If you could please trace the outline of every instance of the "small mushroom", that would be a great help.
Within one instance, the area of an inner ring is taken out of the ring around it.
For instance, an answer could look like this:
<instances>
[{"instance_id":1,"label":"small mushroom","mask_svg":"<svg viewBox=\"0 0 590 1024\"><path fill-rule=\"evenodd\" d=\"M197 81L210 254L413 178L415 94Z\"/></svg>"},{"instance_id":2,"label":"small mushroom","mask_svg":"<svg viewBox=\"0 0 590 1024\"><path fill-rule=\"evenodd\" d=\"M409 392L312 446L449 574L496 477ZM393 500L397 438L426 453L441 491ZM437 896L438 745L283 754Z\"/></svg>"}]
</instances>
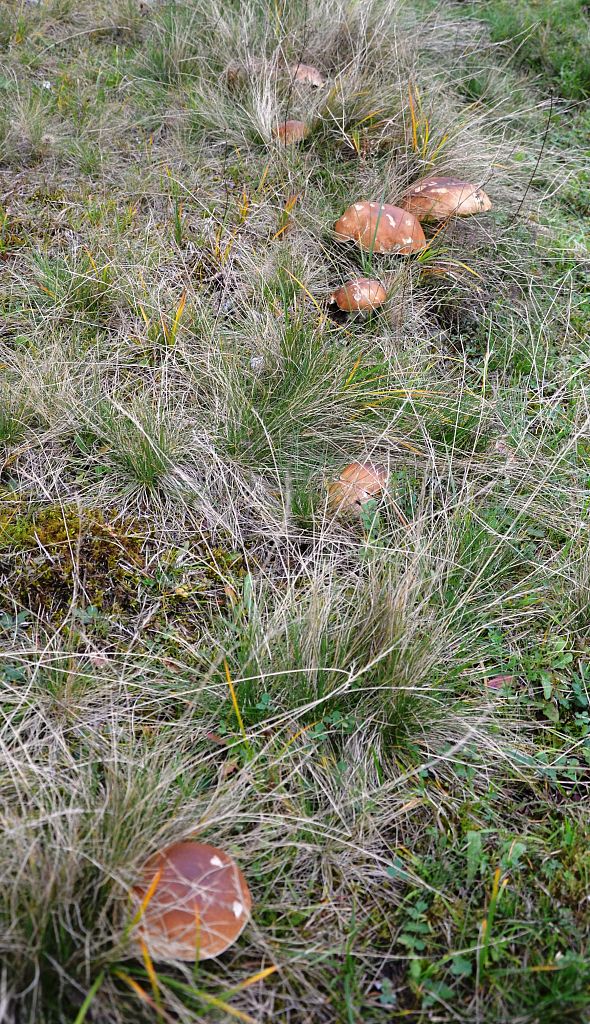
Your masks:
<instances>
[{"instance_id":1,"label":"small mushroom","mask_svg":"<svg viewBox=\"0 0 590 1024\"><path fill-rule=\"evenodd\" d=\"M420 221L441 221L453 216L468 216L489 211L493 205L483 189L453 177L436 176L424 179L412 187L401 202L403 209L411 213Z\"/></svg>"},{"instance_id":2,"label":"small mushroom","mask_svg":"<svg viewBox=\"0 0 590 1024\"><path fill-rule=\"evenodd\" d=\"M341 471L339 478L328 485L329 505L334 511L349 510L360 512L362 508L367 502L381 494L387 484L388 473L385 467L368 462L352 462Z\"/></svg>"},{"instance_id":3,"label":"small mushroom","mask_svg":"<svg viewBox=\"0 0 590 1024\"><path fill-rule=\"evenodd\" d=\"M378 280L365 278L356 278L342 285L334 291L330 297L329 302L337 305L339 309L347 312L363 310L363 311L376 309L387 300L387 292Z\"/></svg>"},{"instance_id":4,"label":"small mushroom","mask_svg":"<svg viewBox=\"0 0 590 1024\"><path fill-rule=\"evenodd\" d=\"M285 145L290 145L298 143L304 140L308 133L308 128L304 122L297 120L287 120L278 125L275 131L276 137Z\"/></svg>"},{"instance_id":5,"label":"small mushroom","mask_svg":"<svg viewBox=\"0 0 590 1024\"><path fill-rule=\"evenodd\" d=\"M249 918L251 909L251 896L243 874L229 855L214 846L187 841L177 843L163 850L147 861L142 871L141 879L133 889L134 897L144 906L137 932L146 944L153 958L162 961L182 960L189 961L203 960L218 956L237 940Z\"/></svg>"},{"instance_id":6,"label":"small mushroom","mask_svg":"<svg viewBox=\"0 0 590 1024\"><path fill-rule=\"evenodd\" d=\"M316 67L301 63L290 65L289 71L294 81L301 83L309 84L314 87L322 87L325 83L325 78Z\"/></svg>"},{"instance_id":7,"label":"small mushroom","mask_svg":"<svg viewBox=\"0 0 590 1024\"><path fill-rule=\"evenodd\" d=\"M376 253L397 253L405 255L421 250L426 244L424 233L419 223L412 213L392 205L366 201L355 203L347 209L334 225L334 229L337 240L342 241L353 240L366 249L370 249Z\"/></svg>"}]
</instances>

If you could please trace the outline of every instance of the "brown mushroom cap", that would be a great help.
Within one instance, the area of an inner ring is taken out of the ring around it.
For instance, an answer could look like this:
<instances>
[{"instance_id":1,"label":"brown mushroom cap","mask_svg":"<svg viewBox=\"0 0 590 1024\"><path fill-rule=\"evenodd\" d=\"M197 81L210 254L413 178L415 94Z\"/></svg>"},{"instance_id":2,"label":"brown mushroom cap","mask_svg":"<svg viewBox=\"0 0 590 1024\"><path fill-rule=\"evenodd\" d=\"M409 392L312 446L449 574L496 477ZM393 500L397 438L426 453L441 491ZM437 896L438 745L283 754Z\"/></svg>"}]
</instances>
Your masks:
<instances>
[{"instance_id":1,"label":"brown mushroom cap","mask_svg":"<svg viewBox=\"0 0 590 1024\"><path fill-rule=\"evenodd\" d=\"M307 135L309 130L307 126L304 122L297 120L286 120L278 125L275 131L276 137L285 145L295 144L303 140Z\"/></svg>"},{"instance_id":2,"label":"brown mushroom cap","mask_svg":"<svg viewBox=\"0 0 590 1024\"><path fill-rule=\"evenodd\" d=\"M466 216L486 212L491 209L492 203L483 189L453 177L436 176L424 179L411 188L402 201L402 208L411 213L420 221L440 221L452 216Z\"/></svg>"},{"instance_id":3,"label":"brown mushroom cap","mask_svg":"<svg viewBox=\"0 0 590 1024\"><path fill-rule=\"evenodd\" d=\"M356 278L344 284L335 290L330 297L329 301L335 303L342 311L372 310L382 305L387 300L387 292L378 280L365 278Z\"/></svg>"},{"instance_id":4,"label":"brown mushroom cap","mask_svg":"<svg viewBox=\"0 0 590 1024\"><path fill-rule=\"evenodd\" d=\"M333 510L351 509L359 512L364 504L381 493L387 484L388 473L385 467L368 462L352 462L341 471L339 478L328 485L329 503Z\"/></svg>"},{"instance_id":5,"label":"brown mushroom cap","mask_svg":"<svg viewBox=\"0 0 590 1024\"><path fill-rule=\"evenodd\" d=\"M154 891L143 911L137 933L145 942L153 958L160 961L181 960L190 961L203 960L220 955L238 938L250 916L251 898L244 876L230 856L214 846L187 841L175 844L158 853L145 864L140 881L133 889L134 896L141 902L145 899L152 884L157 881Z\"/></svg>"},{"instance_id":6,"label":"brown mushroom cap","mask_svg":"<svg viewBox=\"0 0 590 1024\"><path fill-rule=\"evenodd\" d=\"M421 249L427 244L422 228L412 213L389 204L382 204L375 202L357 202L348 208L334 225L337 240L354 240L365 249L371 249L376 253L385 253L394 252L406 255Z\"/></svg>"},{"instance_id":7,"label":"brown mushroom cap","mask_svg":"<svg viewBox=\"0 0 590 1024\"><path fill-rule=\"evenodd\" d=\"M314 87L322 87L325 83L325 78L315 66L299 63L290 65L289 70L295 82L308 84Z\"/></svg>"}]
</instances>

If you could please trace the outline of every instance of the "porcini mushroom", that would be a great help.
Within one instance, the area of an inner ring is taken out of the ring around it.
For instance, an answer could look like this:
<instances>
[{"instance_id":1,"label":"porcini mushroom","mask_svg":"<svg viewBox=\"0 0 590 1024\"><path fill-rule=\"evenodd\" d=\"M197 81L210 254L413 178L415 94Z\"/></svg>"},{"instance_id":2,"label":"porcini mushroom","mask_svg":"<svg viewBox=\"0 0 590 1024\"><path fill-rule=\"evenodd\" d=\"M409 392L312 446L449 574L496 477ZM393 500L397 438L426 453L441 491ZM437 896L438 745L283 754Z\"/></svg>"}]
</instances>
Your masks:
<instances>
[{"instance_id":1,"label":"porcini mushroom","mask_svg":"<svg viewBox=\"0 0 590 1024\"><path fill-rule=\"evenodd\" d=\"M352 462L341 471L339 478L328 485L329 504L333 510L351 510L359 512L367 502L381 494L387 484L388 474L386 468L369 462Z\"/></svg>"},{"instance_id":2,"label":"porcini mushroom","mask_svg":"<svg viewBox=\"0 0 590 1024\"><path fill-rule=\"evenodd\" d=\"M373 310L382 305L387 300L387 292L378 280L365 278L356 278L342 285L334 291L330 297L329 302L337 305L339 309L347 312L363 310Z\"/></svg>"},{"instance_id":3,"label":"porcini mushroom","mask_svg":"<svg viewBox=\"0 0 590 1024\"><path fill-rule=\"evenodd\" d=\"M251 908L251 897L244 876L231 857L222 850L210 845L187 841L177 843L158 853L145 863L140 880L133 888L133 895L143 908L137 931L154 959L162 961L180 960L187 961L203 960L218 956L235 942L249 919Z\"/></svg>"},{"instance_id":4,"label":"porcini mushroom","mask_svg":"<svg viewBox=\"0 0 590 1024\"><path fill-rule=\"evenodd\" d=\"M436 176L424 179L413 186L407 193L401 203L402 208L411 213L420 221L441 221L453 216L468 216L489 211L493 205L483 189L453 177Z\"/></svg>"},{"instance_id":5,"label":"porcini mushroom","mask_svg":"<svg viewBox=\"0 0 590 1024\"><path fill-rule=\"evenodd\" d=\"M325 78L317 68L309 64L298 63L290 66L289 69L291 75L296 82L308 84L314 87L322 87L325 83Z\"/></svg>"},{"instance_id":6,"label":"porcini mushroom","mask_svg":"<svg viewBox=\"0 0 590 1024\"><path fill-rule=\"evenodd\" d=\"M304 140L308 133L308 128L304 122L297 120L286 120L277 126L275 133L276 137L285 145L290 145L298 143Z\"/></svg>"},{"instance_id":7,"label":"porcini mushroom","mask_svg":"<svg viewBox=\"0 0 590 1024\"><path fill-rule=\"evenodd\" d=\"M348 208L335 224L334 229L337 241L355 240L361 247L380 253L396 253L407 255L423 248L426 242L423 230L413 214L390 204L383 204L375 202L357 202Z\"/></svg>"}]
</instances>

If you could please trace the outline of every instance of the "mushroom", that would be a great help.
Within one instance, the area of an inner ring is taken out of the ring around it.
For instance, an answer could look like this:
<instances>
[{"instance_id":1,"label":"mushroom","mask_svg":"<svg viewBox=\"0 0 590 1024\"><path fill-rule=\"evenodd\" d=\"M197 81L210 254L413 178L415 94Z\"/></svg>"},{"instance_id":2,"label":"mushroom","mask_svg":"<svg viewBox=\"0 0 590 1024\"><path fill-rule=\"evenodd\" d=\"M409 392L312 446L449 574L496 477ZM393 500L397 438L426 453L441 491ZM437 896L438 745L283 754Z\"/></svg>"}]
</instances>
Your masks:
<instances>
[{"instance_id":1,"label":"mushroom","mask_svg":"<svg viewBox=\"0 0 590 1024\"><path fill-rule=\"evenodd\" d=\"M311 65L300 63L290 65L289 71L295 82L308 84L314 87L322 87L325 83L325 78L317 68Z\"/></svg>"},{"instance_id":2,"label":"mushroom","mask_svg":"<svg viewBox=\"0 0 590 1024\"><path fill-rule=\"evenodd\" d=\"M368 462L352 462L341 471L339 478L328 485L329 503L333 510L341 510L352 509L360 513L363 505L380 494L385 488L388 478L388 473L385 467Z\"/></svg>"},{"instance_id":3,"label":"mushroom","mask_svg":"<svg viewBox=\"0 0 590 1024\"><path fill-rule=\"evenodd\" d=\"M339 241L354 240L363 248L370 249L376 253L387 253L394 252L406 255L421 249L427 244L422 228L412 213L392 205L366 201L356 203L349 207L334 225L335 236Z\"/></svg>"},{"instance_id":4,"label":"mushroom","mask_svg":"<svg viewBox=\"0 0 590 1024\"><path fill-rule=\"evenodd\" d=\"M466 216L490 211L492 203L483 189L453 177L436 177L425 178L412 187L401 202L403 209L411 213L420 221L441 221L453 216Z\"/></svg>"},{"instance_id":5,"label":"mushroom","mask_svg":"<svg viewBox=\"0 0 590 1024\"><path fill-rule=\"evenodd\" d=\"M278 125L275 131L276 137L285 145L289 145L298 143L304 140L308 133L308 128L304 122L297 120L287 120Z\"/></svg>"},{"instance_id":6,"label":"mushroom","mask_svg":"<svg viewBox=\"0 0 590 1024\"><path fill-rule=\"evenodd\" d=\"M251 908L251 896L243 874L229 855L214 846L187 841L177 843L161 851L147 861L142 871L141 879L133 888L133 894L143 908L137 933L146 944L153 958L162 961L180 960L189 961L203 960L218 956L236 941L249 919Z\"/></svg>"},{"instance_id":7,"label":"mushroom","mask_svg":"<svg viewBox=\"0 0 590 1024\"><path fill-rule=\"evenodd\" d=\"M356 278L342 285L333 292L329 299L329 303L335 303L339 309L348 312L360 310L372 310L382 305L387 300L387 292L378 280L365 278Z\"/></svg>"}]
</instances>

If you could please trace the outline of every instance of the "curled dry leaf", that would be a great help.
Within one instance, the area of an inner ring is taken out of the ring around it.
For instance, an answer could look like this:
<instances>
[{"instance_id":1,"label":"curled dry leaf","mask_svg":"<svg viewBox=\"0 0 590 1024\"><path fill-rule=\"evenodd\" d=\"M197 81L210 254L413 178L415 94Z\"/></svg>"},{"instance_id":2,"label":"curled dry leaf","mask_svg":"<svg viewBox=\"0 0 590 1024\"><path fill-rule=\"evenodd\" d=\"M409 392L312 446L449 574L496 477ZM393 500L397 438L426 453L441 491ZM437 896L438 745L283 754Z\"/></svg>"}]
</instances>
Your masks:
<instances>
[{"instance_id":1,"label":"curled dry leaf","mask_svg":"<svg viewBox=\"0 0 590 1024\"><path fill-rule=\"evenodd\" d=\"M510 675L499 675L486 679L485 684L488 688L496 690L501 690L505 684L509 684L513 682L514 677Z\"/></svg>"},{"instance_id":2,"label":"curled dry leaf","mask_svg":"<svg viewBox=\"0 0 590 1024\"><path fill-rule=\"evenodd\" d=\"M141 879L133 888L133 895L142 910L136 933L145 943L153 959L160 961L197 961L219 956L236 941L249 919L252 902L245 878L233 859L222 850L210 845L187 841L175 844L159 852L146 863L141 873Z\"/></svg>"},{"instance_id":3,"label":"curled dry leaf","mask_svg":"<svg viewBox=\"0 0 590 1024\"><path fill-rule=\"evenodd\" d=\"M411 213L420 221L442 221L454 216L468 216L489 211L493 205L484 190L476 186L453 177L436 176L424 179L413 186L401 202L403 209Z\"/></svg>"},{"instance_id":4,"label":"curled dry leaf","mask_svg":"<svg viewBox=\"0 0 590 1024\"><path fill-rule=\"evenodd\" d=\"M335 238L340 241L354 240L363 248L378 253L394 253L406 255L419 251L425 247L426 240L421 226L412 213L392 205L365 201L353 203L334 224Z\"/></svg>"},{"instance_id":5,"label":"curled dry leaf","mask_svg":"<svg viewBox=\"0 0 590 1024\"><path fill-rule=\"evenodd\" d=\"M334 291L330 297L330 303L334 303L343 311L373 310L382 305L387 300L387 292L378 280L365 278L356 278L344 284Z\"/></svg>"},{"instance_id":6,"label":"curled dry leaf","mask_svg":"<svg viewBox=\"0 0 590 1024\"><path fill-rule=\"evenodd\" d=\"M367 502L381 494L386 486L388 478L388 473L385 467L368 462L352 462L341 471L339 478L328 485L329 505L335 511L351 510L359 513Z\"/></svg>"}]
</instances>

